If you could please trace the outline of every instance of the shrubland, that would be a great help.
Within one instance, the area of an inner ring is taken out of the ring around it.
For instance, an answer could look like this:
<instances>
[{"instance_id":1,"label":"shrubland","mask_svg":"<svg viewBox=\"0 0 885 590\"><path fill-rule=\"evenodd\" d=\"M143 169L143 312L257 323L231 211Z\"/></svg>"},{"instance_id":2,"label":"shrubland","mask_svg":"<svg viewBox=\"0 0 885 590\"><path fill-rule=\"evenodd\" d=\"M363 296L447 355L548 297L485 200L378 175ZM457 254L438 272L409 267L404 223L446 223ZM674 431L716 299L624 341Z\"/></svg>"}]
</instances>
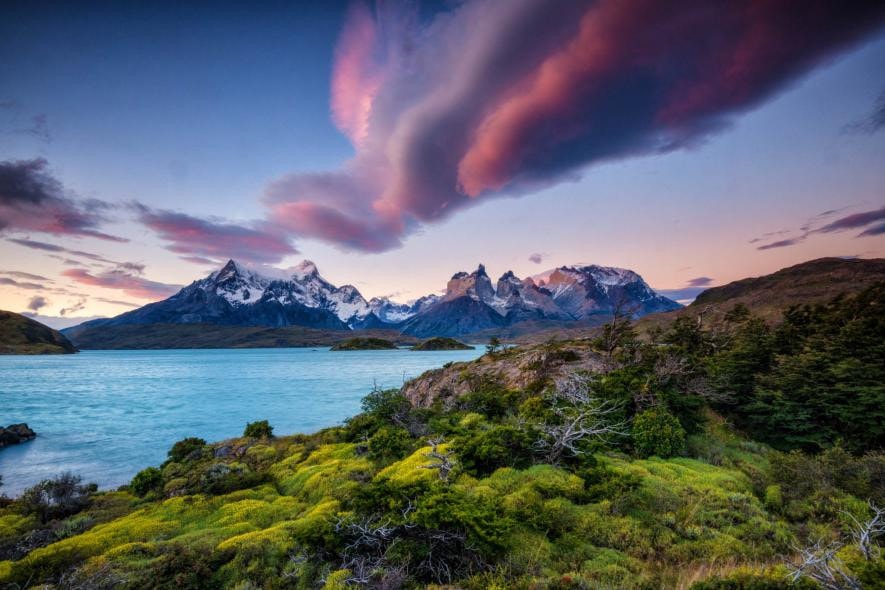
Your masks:
<instances>
[{"instance_id":1,"label":"shrubland","mask_svg":"<svg viewBox=\"0 0 885 590\"><path fill-rule=\"evenodd\" d=\"M570 347L592 346L602 370L561 373L523 389L510 389L485 375L468 394L418 408L398 390L376 390L363 399L362 412L339 426L308 435L274 436L268 422L250 423L242 438L211 444L195 437L174 443L164 464L142 470L121 490L100 493L69 475L37 485L18 499L0 503L0 580L15 588L411 588L415 587L754 590L789 588L883 588L885 564L880 548L885 502L885 398L884 287L879 284L855 296L787 311L777 324L766 323L742 307L705 311L639 339L627 317L616 317L593 342L558 342L545 345L566 366L576 358ZM513 351L496 346L488 353L504 359Z\"/></svg>"}]
</instances>

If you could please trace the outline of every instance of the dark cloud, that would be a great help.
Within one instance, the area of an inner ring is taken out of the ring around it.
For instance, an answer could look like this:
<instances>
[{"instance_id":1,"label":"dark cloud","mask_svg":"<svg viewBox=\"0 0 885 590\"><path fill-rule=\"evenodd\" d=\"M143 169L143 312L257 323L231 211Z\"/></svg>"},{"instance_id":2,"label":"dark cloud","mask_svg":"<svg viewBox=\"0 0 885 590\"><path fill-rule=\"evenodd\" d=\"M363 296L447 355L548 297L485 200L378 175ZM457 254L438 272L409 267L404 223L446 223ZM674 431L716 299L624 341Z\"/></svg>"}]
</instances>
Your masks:
<instances>
[{"instance_id":1,"label":"dark cloud","mask_svg":"<svg viewBox=\"0 0 885 590\"><path fill-rule=\"evenodd\" d=\"M87 299L84 296L74 303L69 306L70 307L62 308L59 312L60 316L66 316L71 314L82 310L85 308Z\"/></svg>"},{"instance_id":2,"label":"dark cloud","mask_svg":"<svg viewBox=\"0 0 885 590\"><path fill-rule=\"evenodd\" d=\"M6 277L0 277L0 285L10 286L22 289L37 290L42 290L46 287L44 285L35 283L29 282L18 281L14 279Z\"/></svg>"},{"instance_id":3,"label":"dark cloud","mask_svg":"<svg viewBox=\"0 0 885 590\"><path fill-rule=\"evenodd\" d=\"M37 281L44 281L51 282L51 279L43 276L25 272L17 271L0 271L0 274L6 275L18 278Z\"/></svg>"},{"instance_id":4,"label":"dark cloud","mask_svg":"<svg viewBox=\"0 0 885 590\"><path fill-rule=\"evenodd\" d=\"M50 173L46 159L39 158L31 160L0 161L0 231L31 231L66 236L89 237L118 242L124 242L129 240L100 231L100 226L107 221L106 214L111 205L101 201L77 199L69 195L59 180Z\"/></svg>"},{"instance_id":5,"label":"dark cloud","mask_svg":"<svg viewBox=\"0 0 885 590\"><path fill-rule=\"evenodd\" d=\"M847 125L845 131L851 133L856 133L873 134L885 127L885 90L877 98L871 111L864 117Z\"/></svg>"},{"instance_id":6,"label":"dark cloud","mask_svg":"<svg viewBox=\"0 0 885 590\"><path fill-rule=\"evenodd\" d=\"M798 244L802 242L806 239L806 235L796 237L777 241L757 247L756 249L761 251L780 248L792 246Z\"/></svg>"},{"instance_id":7,"label":"dark cloud","mask_svg":"<svg viewBox=\"0 0 885 590\"><path fill-rule=\"evenodd\" d=\"M687 281L688 286L695 287L705 287L711 285L713 281L713 278L703 276L699 277L693 278Z\"/></svg>"},{"instance_id":8,"label":"dark cloud","mask_svg":"<svg viewBox=\"0 0 885 590\"><path fill-rule=\"evenodd\" d=\"M258 222L248 225L240 225L214 219L204 219L177 212L153 209L141 204L133 204L140 222L155 232L162 239L171 243L166 248L173 252L191 257L224 259L233 258L248 262L261 263L276 263L286 256L297 252L287 237L280 232L278 228L268 223Z\"/></svg>"},{"instance_id":9,"label":"dark cloud","mask_svg":"<svg viewBox=\"0 0 885 590\"><path fill-rule=\"evenodd\" d=\"M180 289L181 285L161 283L137 276L122 270L112 270L96 274L91 273L84 269L68 269L61 272L65 276L80 284L120 290L130 296L143 299L157 300L170 296Z\"/></svg>"},{"instance_id":10,"label":"dark cloud","mask_svg":"<svg viewBox=\"0 0 885 590\"><path fill-rule=\"evenodd\" d=\"M541 253L532 253L528 258L529 261L535 264L540 264L544 261L545 255Z\"/></svg>"},{"instance_id":11,"label":"dark cloud","mask_svg":"<svg viewBox=\"0 0 885 590\"><path fill-rule=\"evenodd\" d=\"M382 6L373 12L358 4L348 16L336 50L331 92L333 120L357 148L355 157L338 171L289 175L270 185L265 198L272 219L296 236L320 239L348 249L378 251L397 247L405 235L490 197L519 195L570 178L597 163L691 147L729 126L736 116L761 104L798 78L885 23L885 3L812 0L799 5L789 0L750 0L743 2L688 2L673 0L466 0L429 22Z\"/></svg>"},{"instance_id":12,"label":"dark cloud","mask_svg":"<svg viewBox=\"0 0 885 590\"><path fill-rule=\"evenodd\" d=\"M864 237L877 236L885 234L885 223L884 223L871 227L860 233L857 237Z\"/></svg>"},{"instance_id":13,"label":"dark cloud","mask_svg":"<svg viewBox=\"0 0 885 590\"><path fill-rule=\"evenodd\" d=\"M88 259L89 260L114 265L118 264L117 263L101 255L85 251L69 249L55 244L24 238L7 238L7 241L25 247L33 249L56 253L63 253ZM66 261L66 263L83 264L79 262L70 260L63 257L59 256L60 260Z\"/></svg>"},{"instance_id":14,"label":"dark cloud","mask_svg":"<svg viewBox=\"0 0 885 590\"><path fill-rule=\"evenodd\" d=\"M28 305L28 309L34 312L38 311L42 308L48 305L48 301L45 297L41 296L33 296L29 301Z\"/></svg>"},{"instance_id":15,"label":"dark cloud","mask_svg":"<svg viewBox=\"0 0 885 590\"><path fill-rule=\"evenodd\" d=\"M873 223L885 220L885 206L875 210L857 213L840 218L813 231L816 233L829 233L842 231L864 227Z\"/></svg>"},{"instance_id":16,"label":"dark cloud","mask_svg":"<svg viewBox=\"0 0 885 590\"><path fill-rule=\"evenodd\" d=\"M140 305L135 303L119 300L98 297L93 300L97 301L115 305L123 306L127 307L134 308L140 307Z\"/></svg>"}]
</instances>

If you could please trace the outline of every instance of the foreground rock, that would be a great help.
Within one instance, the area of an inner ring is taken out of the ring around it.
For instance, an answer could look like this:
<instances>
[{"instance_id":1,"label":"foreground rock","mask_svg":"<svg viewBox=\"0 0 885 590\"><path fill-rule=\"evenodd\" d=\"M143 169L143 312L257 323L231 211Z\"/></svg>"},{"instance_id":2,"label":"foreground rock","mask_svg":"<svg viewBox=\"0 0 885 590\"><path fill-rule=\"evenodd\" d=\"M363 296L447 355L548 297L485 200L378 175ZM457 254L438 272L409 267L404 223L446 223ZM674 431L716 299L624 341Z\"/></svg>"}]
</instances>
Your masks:
<instances>
[{"instance_id":1,"label":"foreground rock","mask_svg":"<svg viewBox=\"0 0 885 590\"><path fill-rule=\"evenodd\" d=\"M0 427L0 448L32 440L36 437L36 432L31 429L26 423L8 425L6 428Z\"/></svg>"},{"instance_id":2,"label":"foreground rock","mask_svg":"<svg viewBox=\"0 0 885 590\"><path fill-rule=\"evenodd\" d=\"M507 349L493 354L487 354L474 361L451 363L439 369L429 371L406 383L403 388L404 395L417 407L429 407L439 400L447 408L461 396L491 386L512 390L540 390L558 378L575 371L588 371L597 372L603 370L603 357L590 348L589 342L571 341L567 345L547 344L524 348Z\"/></svg>"}]
</instances>

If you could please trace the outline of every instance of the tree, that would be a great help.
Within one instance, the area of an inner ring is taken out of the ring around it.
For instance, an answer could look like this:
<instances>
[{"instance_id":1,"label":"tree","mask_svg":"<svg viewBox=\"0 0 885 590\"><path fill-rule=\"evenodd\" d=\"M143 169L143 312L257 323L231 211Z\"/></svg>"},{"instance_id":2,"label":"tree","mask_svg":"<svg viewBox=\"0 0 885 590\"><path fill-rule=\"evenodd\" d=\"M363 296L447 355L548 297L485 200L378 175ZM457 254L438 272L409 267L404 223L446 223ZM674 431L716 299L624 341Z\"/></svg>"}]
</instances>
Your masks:
<instances>
[{"instance_id":1,"label":"tree","mask_svg":"<svg viewBox=\"0 0 885 590\"><path fill-rule=\"evenodd\" d=\"M671 456L681 451L685 443L685 431L676 417L661 407L654 407L637 415L634 420L632 430L633 443L636 451L641 457L658 456L664 458Z\"/></svg>"},{"instance_id":2,"label":"tree","mask_svg":"<svg viewBox=\"0 0 885 590\"><path fill-rule=\"evenodd\" d=\"M65 472L55 478L44 480L24 491L19 501L25 512L29 514L36 514L41 522L45 523L53 519L66 517L81 511L91 504L91 496L97 489L96 484L81 485L82 478L69 472Z\"/></svg>"},{"instance_id":3,"label":"tree","mask_svg":"<svg viewBox=\"0 0 885 590\"><path fill-rule=\"evenodd\" d=\"M615 435L624 435L624 423L612 423L612 417L620 412L621 408L618 404L607 401L600 401L591 395L591 379L577 374L571 374L565 378L558 380L551 394L551 411L555 419L540 426L541 437L535 442L535 448L544 455L546 460L552 464L558 464L565 456L576 457L586 453L584 443L593 439L604 441Z\"/></svg>"},{"instance_id":4,"label":"tree","mask_svg":"<svg viewBox=\"0 0 885 590\"><path fill-rule=\"evenodd\" d=\"M162 472L156 467L148 467L135 475L131 481L130 486L130 490L135 494L142 497L146 495L150 492L158 489L162 486L163 482Z\"/></svg>"},{"instance_id":5,"label":"tree","mask_svg":"<svg viewBox=\"0 0 885 590\"><path fill-rule=\"evenodd\" d=\"M190 458L194 455L199 453L206 444L204 439L196 437L189 437L176 442L167 454L169 460L175 462L181 462Z\"/></svg>"},{"instance_id":6,"label":"tree","mask_svg":"<svg viewBox=\"0 0 885 590\"><path fill-rule=\"evenodd\" d=\"M502 345L500 339L495 336L490 338L489 342L486 346L486 350L487 354L493 355L497 353L501 349Z\"/></svg>"},{"instance_id":7,"label":"tree","mask_svg":"<svg viewBox=\"0 0 885 590\"><path fill-rule=\"evenodd\" d=\"M273 438L273 428L266 419L260 421L251 422L246 425L243 436L250 438Z\"/></svg>"}]
</instances>

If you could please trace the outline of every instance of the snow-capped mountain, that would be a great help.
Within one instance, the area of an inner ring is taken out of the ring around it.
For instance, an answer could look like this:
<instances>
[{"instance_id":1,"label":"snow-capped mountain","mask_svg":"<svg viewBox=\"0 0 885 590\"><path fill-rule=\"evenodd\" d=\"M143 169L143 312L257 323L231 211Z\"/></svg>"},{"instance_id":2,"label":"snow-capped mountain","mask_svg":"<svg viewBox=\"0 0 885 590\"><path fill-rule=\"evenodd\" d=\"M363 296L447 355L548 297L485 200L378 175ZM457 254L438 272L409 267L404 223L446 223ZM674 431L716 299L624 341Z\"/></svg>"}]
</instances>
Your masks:
<instances>
[{"instance_id":1,"label":"snow-capped mountain","mask_svg":"<svg viewBox=\"0 0 885 590\"><path fill-rule=\"evenodd\" d=\"M576 321L608 316L616 310L638 317L655 312L676 309L680 305L656 294L637 273L624 269L594 265L561 267L534 278L519 279L511 270L501 276L494 287L481 263L475 272L457 272L448 282L445 295L437 302L405 321L402 327L403 332L422 337L433 335L456 336L530 320Z\"/></svg>"},{"instance_id":2,"label":"snow-capped mountain","mask_svg":"<svg viewBox=\"0 0 885 590\"><path fill-rule=\"evenodd\" d=\"M205 324L278 327L295 326L337 330L375 328L391 328L415 336L459 336L528 321L548 321L565 322L607 317L616 309L637 316L678 308L678 304L655 293L638 274L630 270L592 265L562 267L522 280L509 270L493 284L482 264L472 273L459 272L452 276L443 295L428 295L410 303L398 303L386 298L365 299L356 287L348 285L338 287L323 279L314 263L306 260L288 271L251 267L231 260L221 268L187 286L171 297L112 318L87 322L69 330L106 326L164 324Z\"/></svg>"}]
</instances>

